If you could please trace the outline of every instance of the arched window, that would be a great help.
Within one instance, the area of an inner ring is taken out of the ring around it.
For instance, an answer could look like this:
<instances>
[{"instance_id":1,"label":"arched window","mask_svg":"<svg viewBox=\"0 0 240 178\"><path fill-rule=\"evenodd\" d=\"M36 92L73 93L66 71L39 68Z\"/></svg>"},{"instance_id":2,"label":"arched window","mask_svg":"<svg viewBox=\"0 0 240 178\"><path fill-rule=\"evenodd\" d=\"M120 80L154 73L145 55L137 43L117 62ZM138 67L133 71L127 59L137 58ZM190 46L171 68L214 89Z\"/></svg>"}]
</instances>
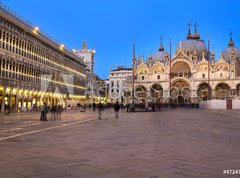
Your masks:
<instances>
[{"instance_id":1,"label":"arched window","mask_svg":"<svg viewBox=\"0 0 240 178\"><path fill-rule=\"evenodd\" d=\"M205 78L205 74L202 74L202 78Z\"/></svg>"}]
</instances>

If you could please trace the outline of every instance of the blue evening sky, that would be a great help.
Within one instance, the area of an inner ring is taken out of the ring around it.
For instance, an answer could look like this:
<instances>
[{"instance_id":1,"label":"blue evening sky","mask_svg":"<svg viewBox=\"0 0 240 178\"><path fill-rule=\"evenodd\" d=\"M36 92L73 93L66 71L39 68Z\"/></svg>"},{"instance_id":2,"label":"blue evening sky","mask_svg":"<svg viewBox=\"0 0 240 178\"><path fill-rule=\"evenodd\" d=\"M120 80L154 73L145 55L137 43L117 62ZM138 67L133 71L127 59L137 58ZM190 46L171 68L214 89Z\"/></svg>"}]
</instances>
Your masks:
<instances>
[{"instance_id":1,"label":"blue evening sky","mask_svg":"<svg viewBox=\"0 0 240 178\"><path fill-rule=\"evenodd\" d=\"M107 78L109 70L113 70L109 66L118 65L131 64L132 54L132 41L136 40L136 54L141 55L148 56L150 49L154 55L159 47L161 34L163 37L163 43L169 52L169 40L172 39L172 53L174 53L179 41L186 39L187 29L187 24L190 19L192 25L196 19L198 22L198 30L202 39L207 40L210 36L211 44L215 51L217 57L219 57L221 50L225 48L229 40L229 32L233 32L233 38L235 45L240 46L240 0L223 0L219 1L213 0L134 0L39 0L6 0L2 2L34 24L58 41L64 44L71 49L77 49L82 48L83 41L87 40L87 47L96 50L95 61L95 73L103 78Z\"/></svg>"}]
</instances>

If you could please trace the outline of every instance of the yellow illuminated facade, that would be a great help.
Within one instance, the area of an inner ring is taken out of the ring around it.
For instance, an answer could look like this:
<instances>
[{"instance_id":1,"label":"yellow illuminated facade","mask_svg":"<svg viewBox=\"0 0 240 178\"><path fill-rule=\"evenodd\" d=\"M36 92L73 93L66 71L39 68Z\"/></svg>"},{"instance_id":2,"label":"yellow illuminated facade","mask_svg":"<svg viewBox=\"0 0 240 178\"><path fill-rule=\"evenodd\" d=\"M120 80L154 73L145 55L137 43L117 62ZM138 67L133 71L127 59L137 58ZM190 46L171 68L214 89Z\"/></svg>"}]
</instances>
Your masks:
<instances>
[{"instance_id":1,"label":"yellow illuminated facade","mask_svg":"<svg viewBox=\"0 0 240 178\"><path fill-rule=\"evenodd\" d=\"M0 3L0 87L0 112L3 112L5 104L9 104L13 112L23 109L31 108L34 106L41 106L45 101L49 105L53 105L60 104L64 106L66 104L66 100L75 100L80 101L84 100L84 96L86 87L86 66L81 58L65 47L64 45L57 42L39 30L39 28L33 26L15 15L7 8Z\"/></svg>"}]
</instances>

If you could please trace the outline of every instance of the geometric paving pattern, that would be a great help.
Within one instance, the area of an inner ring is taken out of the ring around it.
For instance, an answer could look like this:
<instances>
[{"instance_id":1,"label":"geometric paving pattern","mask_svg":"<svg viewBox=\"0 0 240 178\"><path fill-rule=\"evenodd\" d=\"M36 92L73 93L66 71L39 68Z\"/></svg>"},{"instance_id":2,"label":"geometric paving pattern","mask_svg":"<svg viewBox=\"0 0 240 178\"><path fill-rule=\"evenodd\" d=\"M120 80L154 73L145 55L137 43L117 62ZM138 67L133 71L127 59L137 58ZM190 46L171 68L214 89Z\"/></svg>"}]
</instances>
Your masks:
<instances>
[{"instance_id":1,"label":"geometric paving pattern","mask_svg":"<svg viewBox=\"0 0 240 178\"><path fill-rule=\"evenodd\" d=\"M153 178L157 177L164 178L197 178L240 177L240 175L229 175L223 174L223 170L232 169L240 169L240 111L228 110L224 111L216 110L206 110L177 109L173 110L164 110L160 112L143 112L131 113L121 112L118 119L114 119L113 112L104 112L102 120L96 120L96 113L84 113L83 116L67 114L65 116L73 119L64 118L60 121L52 122L46 122L36 126L34 125L29 128L21 127L21 122L18 126L23 133L36 129L53 128L36 133L24 135L0 141L0 177L8 178L53 178L57 177L64 178L123 178L127 177L132 178ZM77 122L78 117L80 120L95 119L87 122ZM2 129L8 127L5 121L1 126ZM14 130L12 135L19 133ZM3 138L4 134L0 132L0 136ZM56 125L63 125L60 127L53 127ZM34 121L39 124L39 119ZM68 125L65 123L73 123Z\"/></svg>"}]
</instances>

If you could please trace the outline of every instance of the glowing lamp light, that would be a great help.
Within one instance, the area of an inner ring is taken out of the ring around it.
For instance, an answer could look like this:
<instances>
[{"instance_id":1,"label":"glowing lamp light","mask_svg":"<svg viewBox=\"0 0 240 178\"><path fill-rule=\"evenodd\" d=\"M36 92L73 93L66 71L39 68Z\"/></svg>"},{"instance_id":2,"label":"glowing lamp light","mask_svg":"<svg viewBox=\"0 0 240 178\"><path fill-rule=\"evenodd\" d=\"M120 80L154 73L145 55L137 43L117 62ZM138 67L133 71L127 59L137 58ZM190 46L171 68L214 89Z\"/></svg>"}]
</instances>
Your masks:
<instances>
[{"instance_id":1,"label":"glowing lamp light","mask_svg":"<svg viewBox=\"0 0 240 178\"><path fill-rule=\"evenodd\" d=\"M64 44L61 44L60 47L61 50L65 49L64 48Z\"/></svg>"},{"instance_id":2,"label":"glowing lamp light","mask_svg":"<svg viewBox=\"0 0 240 178\"><path fill-rule=\"evenodd\" d=\"M34 27L33 31L34 35L35 33L36 35L39 30L39 28L38 27Z\"/></svg>"}]
</instances>

